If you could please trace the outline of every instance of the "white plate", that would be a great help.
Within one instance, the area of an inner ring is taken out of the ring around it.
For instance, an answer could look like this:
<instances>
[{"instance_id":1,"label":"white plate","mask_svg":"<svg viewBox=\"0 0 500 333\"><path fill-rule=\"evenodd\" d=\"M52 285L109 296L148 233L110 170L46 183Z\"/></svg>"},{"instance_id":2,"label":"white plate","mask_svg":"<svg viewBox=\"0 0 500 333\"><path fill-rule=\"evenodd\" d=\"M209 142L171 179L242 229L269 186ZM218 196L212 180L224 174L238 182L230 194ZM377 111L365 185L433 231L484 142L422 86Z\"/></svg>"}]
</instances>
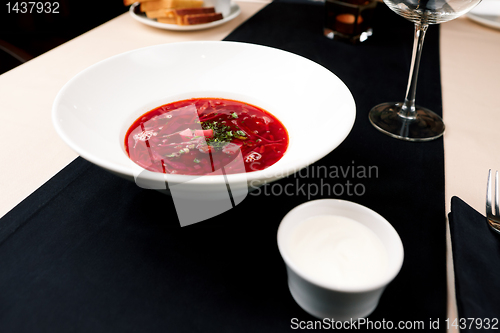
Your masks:
<instances>
[{"instance_id":1,"label":"white plate","mask_svg":"<svg viewBox=\"0 0 500 333\"><path fill-rule=\"evenodd\" d=\"M103 168L130 180L143 169L128 158L124 145L126 131L138 117L156 107L172 102L190 98L216 97L243 101L263 108L278 118L287 129L289 136L289 146L283 157L267 169L243 174L232 174L225 176L205 176L190 180L189 184L199 193L210 190L216 184L225 184L225 178L242 186L255 185L273 181L287 176L317 161L335 149L348 135L354 123L356 111L355 102L349 90L337 76L319 64L298 55L273 48L246 43L205 41L162 44L123 53L97 63L78 74L63 87L54 101L52 116L56 131L69 146L85 159ZM170 183L182 183L190 176L168 175Z\"/></svg>"},{"instance_id":2,"label":"white plate","mask_svg":"<svg viewBox=\"0 0 500 333\"><path fill-rule=\"evenodd\" d=\"M496 0L485 0L470 11L467 15L467 17L476 22L489 27L496 29L500 29L500 1Z\"/></svg>"},{"instance_id":3,"label":"white plate","mask_svg":"<svg viewBox=\"0 0 500 333\"><path fill-rule=\"evenodd\" d=\"M193 25L187 25L185 26L173 24L169 24L157 22L155 19L151 19L146 17L145 13L139 11L139 7L140 3L135 3L130 6L129 11L132 17L138 21L144 24L154 27L167 30L186 31L199 30L206 29L221 25L234 19L240 14L241 10L238 4L232 3L230 5L229 12L228 14L223 16L224 19L208 23Z\"/></svg>"}]
</instances>

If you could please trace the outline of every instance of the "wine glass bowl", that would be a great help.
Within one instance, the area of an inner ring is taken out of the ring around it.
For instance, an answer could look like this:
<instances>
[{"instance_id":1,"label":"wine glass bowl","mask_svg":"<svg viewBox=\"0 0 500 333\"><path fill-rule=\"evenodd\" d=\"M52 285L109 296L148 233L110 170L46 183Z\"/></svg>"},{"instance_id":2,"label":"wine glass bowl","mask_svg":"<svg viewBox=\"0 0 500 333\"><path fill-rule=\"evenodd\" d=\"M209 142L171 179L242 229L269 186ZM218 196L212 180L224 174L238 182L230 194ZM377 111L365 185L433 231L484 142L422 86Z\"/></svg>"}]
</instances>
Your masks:
<instances>
[{"instance_id":1,"label":"wine glass bowl","mask_svg":"<svg viewBox=\"0 0 500 333\"><path fill-rule=\"evenodd\" d=\"M384 0L384 3L392 10L408 20L418 24L437 24L446 22L454 19L464 14L477 5L481 1L475 0L451 0L433 1L403 0L405 1Z\"/></svg>"},{"instance_id":2,"label":"wine glass bowl","mask_svg":"<svg viewBox=\"0 0 500 333\"><path fill-rule=\"evenodd\" d=\"M445 126L440 116L428 109L415 104L415 99L417 80L421 54L425 35L429 25L441 23L454 19L466 13L482 0L384 0L387 6L396 13L410 21L414 22L414 40L410 72L406 94L404 102L392 102L379 104L372 108L369 114L369 121L380 131L395 138L410 141L427 141L436 139L443 135Z\"/></svg>"}]
</instances>

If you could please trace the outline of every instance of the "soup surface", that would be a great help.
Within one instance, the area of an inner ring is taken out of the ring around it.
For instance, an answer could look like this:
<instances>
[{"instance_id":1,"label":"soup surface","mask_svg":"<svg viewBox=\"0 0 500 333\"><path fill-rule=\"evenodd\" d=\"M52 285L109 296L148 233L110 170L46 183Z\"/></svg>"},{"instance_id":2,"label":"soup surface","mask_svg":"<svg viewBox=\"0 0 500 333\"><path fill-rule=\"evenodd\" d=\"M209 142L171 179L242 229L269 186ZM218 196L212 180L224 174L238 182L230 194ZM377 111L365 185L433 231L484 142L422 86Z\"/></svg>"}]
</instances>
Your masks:
<instances>
[{"instance_id":1,"label":"soup surface","mask_svg":"<svg viewBox=\"0 0 500 333\"><path fill-rule=\"evenodd\" d=\"M130 158L141 167L151 171L173 174L198 175L210 174L222 168L225 174L230 174L262 170L277 162L284 154L288 146L288 135L285 128L278 119L265 110L243 102L218 98L198 98L179 101L158 107L146 113L136 120L128 130L125 137L125 148Z\"/></svg>"}]
</instances>

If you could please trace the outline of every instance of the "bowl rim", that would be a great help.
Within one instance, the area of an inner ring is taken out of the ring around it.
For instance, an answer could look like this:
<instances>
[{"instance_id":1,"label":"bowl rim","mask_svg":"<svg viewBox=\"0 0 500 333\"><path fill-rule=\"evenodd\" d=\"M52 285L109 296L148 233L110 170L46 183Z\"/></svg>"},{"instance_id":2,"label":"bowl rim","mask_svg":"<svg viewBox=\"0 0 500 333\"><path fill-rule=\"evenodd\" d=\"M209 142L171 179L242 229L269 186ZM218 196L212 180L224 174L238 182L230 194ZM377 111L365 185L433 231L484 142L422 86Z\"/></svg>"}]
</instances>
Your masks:
<instances>
[{"instance_id":1,"label":"bowl rim","mask_svg":"<svg viewBox=\"0 0 500 333\"><path fill-rule=\"evenodd\" d=\"M309 63L329 72L347 91L348 108L350 112L345 112L342 117L342 121L347 125L338 129L337 134L339 138L334 145L330 144L316 150L306 159L296 159L297 163L292 165L283 165L279 169L275 167L280 161L263 170L245 173L221 175L201 175L163 174L170 184L180 184L188 181L193 184L206 185L230 181L234 183L258 181L265 179L274 180L288 176L321 159L341 144L352 130L356 117L356 104L351 92L344 82L336 75L325 67L309 59L294 53L276 48L252 43L228 41L184 41L178 42L152 45L120 53L102 60L84 69L71 78L58 92L52 105L52 123L57 133L66 144L80 156L88 161L101 167L124 176L133 177L139 172L133 172L143 168L134 163L129 166L125 166L96 156L91 152L78 146L63 129L60 125L58 119L58 107L65 94L72 86L76 82L88 72L104 64L137 52L141 52L156 48L171 47L175 48L179 45L197 44L201 46L223 44L264 50L284 54ZM158 179L146 175L146 179Z\"/></svg>"}]
</instances>

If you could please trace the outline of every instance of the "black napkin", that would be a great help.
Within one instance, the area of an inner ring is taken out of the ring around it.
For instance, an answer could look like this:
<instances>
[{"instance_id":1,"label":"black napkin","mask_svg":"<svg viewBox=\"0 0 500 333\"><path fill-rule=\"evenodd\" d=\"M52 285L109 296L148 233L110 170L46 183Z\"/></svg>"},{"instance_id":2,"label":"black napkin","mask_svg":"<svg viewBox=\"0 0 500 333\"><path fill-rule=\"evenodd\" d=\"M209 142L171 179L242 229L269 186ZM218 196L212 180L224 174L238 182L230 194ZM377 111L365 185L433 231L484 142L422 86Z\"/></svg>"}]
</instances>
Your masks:
<instances>
[{"instance_id":1,"label":"black napkin","mask_svg":"<svg viewBox=\"0 0 500 333\"><path fill-rule=\"evenodd\" d=\"M311 167L251 194L235 208L209 220L183 228L179 226L172 199L154 191L144 190L79 158L72 163L0 220L0 332L285 332L314 319L297 306L288 292L285 267L277 249L276 234L279 223L286 213L297 205L312 199L339 198L357 202L377 211L393 224L403 240L405 259L401 272L385 291L375 312L369 318L374 326L389 322L429 330L431 320L443 321L446 315L446 277L443 143L441 139L420 144L396 140L376 131L368 121L368 110L377 103L403 99L411 56L413 25L380 5L375 15L374 36L361 45L344 44L324 38L322 30L323 10L321 5L273 2L229 35L227 39L274 46L308 57L337 74L351 90L357 105L357 118L351 134L337 149ZM435 26L429 29L422 59L418 101L441 114L441 97L439 67L439 28ZM318 174L319 167L338 170L339 174ZM276 194L286 186L294 195ZM371 175L358 172L372 167ZM374 331L373 327L365 326L360 331ZM356 185L359 194L352 194ZM330 191L336 185L336 194Z\"/></svg>"},{"instance_id":2,"label":"black napkin","mask_svg":"<svg viewBox=\"0 0 500 333\"><path fill-rule=\"evenodd\" d=\"M451 203L451 211L449 215L456 288L456 298L458 309L458 314L462 321L458 323L462 332L478 332L481 324L484 329L488 321L491 327L489 332L494 325L500 330L500 235L496 233L487 225L486 218L458 197L453 197ZM473 318L479 320L472 323L466 318Z\"/></svg>"}]
</instances>

